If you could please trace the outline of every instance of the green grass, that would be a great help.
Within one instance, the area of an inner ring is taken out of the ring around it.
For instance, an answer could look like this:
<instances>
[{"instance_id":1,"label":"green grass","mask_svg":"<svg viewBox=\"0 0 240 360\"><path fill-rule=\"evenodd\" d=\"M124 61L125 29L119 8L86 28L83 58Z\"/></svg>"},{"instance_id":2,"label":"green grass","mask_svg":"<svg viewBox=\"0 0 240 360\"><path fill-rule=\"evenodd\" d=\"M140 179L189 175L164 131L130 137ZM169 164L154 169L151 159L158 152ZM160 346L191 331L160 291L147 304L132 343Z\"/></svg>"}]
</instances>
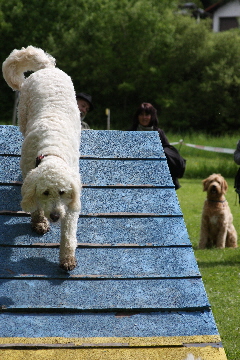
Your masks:
<instances>
[{"instance_id":1,"label":"green grass","mask_svg":"<svg viewBox=\"0 0 240 360\"><path fill-rule=\"evenodd\" d=\"M204 284L212 309L214 316L227 356L228 360L240 360L240 248L234 249L227 249L222 250L218 249L197 250L200 232L201 213L206 194L202 189L202 184L200 179L188 179L182 178L181 183L182 187L177 192L178 197L188 231L189 237L192 243L194 249L195 255L203 280ZM233 187L233 178L226 178L229 188L226 196L234 218L234 224L238 233L240 233L240 207L236 201L236 194ZM203 176L207 177L208 173Z\"/></svg>"},{"instance_id":2,"label":"green grass","mask_svg":"<svg viewBox=\"0 0 240 360\"><path fill-rule=\"evenodd\" d=\"M214 316L227 356L228 360L240 360L240 247L236 249L216 249L198 250L198 245L200 233L201 213L206 194L202 189L202 180L214 172L222 174L227 181L229 187L226 196L234 218L234 225L239 235L240 233L240 208L234 187L234 180L238 167L234 162L233 158L233 154L227 154L207 151L189 147L183 144L182 146L176 145L182 155L187 161L186 171L183 179L180 179L181 188L177 192L177 193L195 255L203 280L204 284L212 309ZM203 134L182 135L170 134L166 134L170 142L175 142L181 139L186 143L215 147L235 149L237 142L240 138L240 134L229 136L214 137Z\"/></svg>"},{"instance_id":3,"label":"green grass","mask_svg":"<svg viewBox=\"0 0 240 360\"><path fill-rule=\"evenodd\" d=\"M240 233L240 208L234 187L234 179L238 166L234 163L232 154L227 154L207 151L189 147L185 145L180 146L176 145L183 157L187 159L187 166L184 178L179 180L182 186L177 192L178 197L195 255L203 280L204 284L212 309L214 316L227 356L228 360L240 360L240 247L236 249L216 249L198 250L198 246L200 231L201 216L203 204L206 197L206 193L202 191L202 180L213 173L221 173L227 181L229 187L226 196L234 218L234 225L239 235ZM167 135L170 142L175 142L181 139L186 143L216 147L235 149L237 142L240 138L240 134L229 136L214 137L201 134L184 135L168 134Z\"/></svg>"},{"instance_id":4,"label":"green grass","mask_svg":"<svg viewBox=\"0 0 240 360\"><path fill-rule=\"evenodd\" d=\"M234 177L236 173L238 167L233 160L233 154L220 153L202 150L194 148L189 147L183 144L182 146L176 144L176 148L179 150L180 148L180 153L183 157L187 159L187 164L186 171L184 177L187 178L197 178L202 179L215 172L217 173L221 173L224 177L229 178ZM184 143L188 143L198 145L226 148L235 149L237 142L240 138L238 135L234 136L227 135L223 137L214 137L203 134L199 133L201 134L187 135L184 136L180 135L166 134L170 142L176 142L183 138Z\"/></svg>"}]
</instances>

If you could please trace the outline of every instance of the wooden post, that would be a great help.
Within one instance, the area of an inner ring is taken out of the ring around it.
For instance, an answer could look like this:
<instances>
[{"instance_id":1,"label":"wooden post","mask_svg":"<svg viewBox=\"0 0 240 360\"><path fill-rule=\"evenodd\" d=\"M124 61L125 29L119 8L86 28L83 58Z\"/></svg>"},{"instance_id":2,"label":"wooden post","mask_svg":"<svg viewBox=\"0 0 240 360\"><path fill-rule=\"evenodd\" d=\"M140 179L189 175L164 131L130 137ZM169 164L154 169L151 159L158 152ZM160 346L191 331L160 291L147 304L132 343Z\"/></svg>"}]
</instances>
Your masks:
<instances>
[{"instance_id":1,"label":"wooden post","mask_svg":"<svg viewBox=\"0 0 240 360\"><path fill-rule=\"evenodd\" d=\"M107 130L110 130L110 109L107 108L105 111L105 112L107 116Z\"/></svg>"}]
</instances>

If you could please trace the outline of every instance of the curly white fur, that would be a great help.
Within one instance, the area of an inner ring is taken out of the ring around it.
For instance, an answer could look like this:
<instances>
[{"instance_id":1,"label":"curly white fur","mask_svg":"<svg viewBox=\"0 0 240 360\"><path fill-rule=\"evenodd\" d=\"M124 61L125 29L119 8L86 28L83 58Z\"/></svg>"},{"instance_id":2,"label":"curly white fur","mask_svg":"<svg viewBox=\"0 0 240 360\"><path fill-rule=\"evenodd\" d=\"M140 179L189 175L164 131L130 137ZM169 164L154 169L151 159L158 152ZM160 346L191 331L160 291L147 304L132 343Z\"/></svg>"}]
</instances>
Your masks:
<instances>
[{"instance_id":1,"label":"curly white fur","mask_svg":"<svg viewBox=\"0 0 240 360\"><path fill-rule=\"evenodd\" d=\"M22 200L21 205L23 210L31 213L33 229L39 233L43 234L49 230L49 219L54 222L61 220L60 265L64 270L72 270L76 265L75 251L77 244L76 234L77 224L80 208L80 195L81 185L79 173L79 154L81 127L80 118L73 85L69 76L59 69L55 68L55 59L41 49L29 46L20 50L14 50L3 64L3 71L4 77L9 86L16 90L20 90L20 97L18 109L18 118L20 130L24 137L21 154L20 164L24 181L22 188ZM25 79L23 73L28 70L36 71ZM36 168L36 157L43 156L38 166Z\"/></svg>"}]
</instances>

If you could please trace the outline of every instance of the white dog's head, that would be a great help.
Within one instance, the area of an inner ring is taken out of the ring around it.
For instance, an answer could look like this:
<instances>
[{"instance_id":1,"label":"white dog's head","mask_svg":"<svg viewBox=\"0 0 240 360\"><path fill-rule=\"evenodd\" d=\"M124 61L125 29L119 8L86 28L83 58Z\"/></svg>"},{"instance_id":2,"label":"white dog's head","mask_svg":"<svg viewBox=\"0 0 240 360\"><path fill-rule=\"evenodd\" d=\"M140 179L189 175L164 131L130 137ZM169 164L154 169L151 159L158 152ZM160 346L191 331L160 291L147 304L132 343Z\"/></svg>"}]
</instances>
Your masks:
<instances>
[{"instance_id":1,"label":"white dog's head","mask_svg":"<svg viewBox=\"0 0 240 360\"><path fill-rule=\"evenodd\" d=\"M78 212L80 211L80 178L72 173L72 171L61 171L62 169L52 167L47 161L46 163L30 171L27 175L22 186L22 199L21 206L24 211L32 213L38 209L43 210L46 217L54 222L55 222L64 217L67 210Z\"/></svg>"},{"instance_id":2,"label":"white dog's head","mask_svg":"<svg viewBox=\"0 0 240 360\"><path fill-rule=\"evenodd\" d=\"M226 181L220 174L216 174L214 173L207 178L202 181L203 185L203 191L207 191L209 197L212 197L219 198L225 194L228 188L228 185Z\"/></svg>"}]
</instances>

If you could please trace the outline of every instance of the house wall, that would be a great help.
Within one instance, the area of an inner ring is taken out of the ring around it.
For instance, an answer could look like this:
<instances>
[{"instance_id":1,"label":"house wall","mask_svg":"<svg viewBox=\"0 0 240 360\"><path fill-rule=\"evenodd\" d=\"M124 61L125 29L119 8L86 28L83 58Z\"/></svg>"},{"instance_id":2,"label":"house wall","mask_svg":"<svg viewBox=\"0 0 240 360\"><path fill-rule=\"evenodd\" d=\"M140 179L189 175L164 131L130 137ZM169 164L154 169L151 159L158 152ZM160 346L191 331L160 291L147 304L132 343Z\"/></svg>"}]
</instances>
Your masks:
<instances>
[{"instance_id":1,"label":"house wall","mask_svg":"<svg viewBox=\"0 0 240 360\"><path fill-rule=\"evenodd\" d=\"M222 6L216 10L213 16L213 31L218 32L220 31L220 18L237 18L236 24L238 20L238 24L239 23L240 17L240 2L239 0L235 0L235 1L230 2ZM232 26L235 27L237 26Z\"/></svg>"}]
</instances>

